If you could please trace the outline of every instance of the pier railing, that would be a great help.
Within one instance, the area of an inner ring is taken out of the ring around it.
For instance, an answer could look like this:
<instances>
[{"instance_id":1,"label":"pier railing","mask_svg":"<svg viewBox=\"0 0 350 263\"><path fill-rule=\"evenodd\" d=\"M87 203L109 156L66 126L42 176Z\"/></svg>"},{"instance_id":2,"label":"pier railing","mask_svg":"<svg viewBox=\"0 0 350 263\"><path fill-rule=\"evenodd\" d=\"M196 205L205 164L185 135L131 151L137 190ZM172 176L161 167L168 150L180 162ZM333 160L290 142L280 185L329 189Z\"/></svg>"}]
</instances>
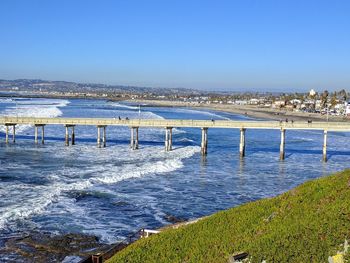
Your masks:
<instances>
[{"instance_id":1,"label":"pier railing","mask_svg":"<svg viewBox=\"0 0 350 263\"><path fill-rule=\"evenodd\" d=\"M213 128L242 128L265 129L278 129L282 128L289 129L306 129L336 131L350 131L350 122L323 122L291 121L287 122L273 121L244 121L222 120L194 120L172 119L129 119L131 120L123 119L119 120L118 118L50 118L28 117L9 117L0 117L0 124L29 124L34 125L38 124L67 125L92 125L96 126L101 125L148 127L157 127L161 128L170 127L187 127L200 128L204 127Z\"/></svg>"}]
</instances>

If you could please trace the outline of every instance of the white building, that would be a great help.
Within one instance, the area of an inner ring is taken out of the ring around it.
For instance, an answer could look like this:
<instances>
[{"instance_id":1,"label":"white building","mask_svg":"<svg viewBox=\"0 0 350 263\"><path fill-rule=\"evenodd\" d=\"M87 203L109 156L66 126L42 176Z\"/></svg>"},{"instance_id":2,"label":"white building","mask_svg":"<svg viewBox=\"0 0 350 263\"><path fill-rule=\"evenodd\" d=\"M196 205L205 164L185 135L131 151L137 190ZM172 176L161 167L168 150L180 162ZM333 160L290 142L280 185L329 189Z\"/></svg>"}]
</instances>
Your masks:
<instances>
[{"instance_id":1,"label":"white building","mask_svg":"<svg viewBox=\"0 0 350 263\"><path fill-rule=\"evenodd\" d=\"M286 104L284 100L275 100L277 101L273 102L273 107L276 108L281 107L286 105L284 104Z\"/></svg>"},{"instance_id":2,"label":"white building","mask_svg":"<svg viewBox=\"0 0 350 263\"><path fill-rule=\"evenodd\" d=\"M297 99L294 99L290 100L290 103L294 105L296 105L301 104L301 100Z\"/></svg>"},{"instance_id":3,"label":"white building","mask_svg":"<svg viewBox=\"0 0 350 263\"><path fill-rule=\"evenodd\" d=\"M259 103L259 99L253 98L249 100L249 104L254 105L260 104Z\"/></svg>"},{"instance_id":4,"label":"white building","mask_svg":"<svg viewBox=\"0 0 350 263\"><path fill-rule=\"evenodd\" d=\"M345 102L345 114L348 116L350 116L350 100L349 102Z\"/></svg>"},{"instance_id":5,"label":"white building","mask_svg":"<svg viewBox=\"0 0 350 263\"><path fill-rule=\"evenodd\" d=\"M240 105L246 105L249 103L245 100L237 100L236 99L235 104Z\"/></svg>"}]
</instances>

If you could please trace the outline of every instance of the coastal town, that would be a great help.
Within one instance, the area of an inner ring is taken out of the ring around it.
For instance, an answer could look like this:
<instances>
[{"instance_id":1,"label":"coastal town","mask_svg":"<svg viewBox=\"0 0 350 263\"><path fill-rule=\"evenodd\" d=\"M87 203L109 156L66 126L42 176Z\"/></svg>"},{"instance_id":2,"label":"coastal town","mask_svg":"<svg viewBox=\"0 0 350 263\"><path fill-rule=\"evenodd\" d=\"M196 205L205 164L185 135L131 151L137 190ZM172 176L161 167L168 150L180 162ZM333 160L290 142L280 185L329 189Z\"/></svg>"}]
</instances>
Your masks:
<instances>
[{"instance_id":1,"label":"coastal town","mask_svg":"<svg viewBox=\"0 0 350 263\"><path fill-rule=\"evenodd\" d=\"M154 88L146 87L118 86L99 84L84 84L71 82L59 81L29 80L0 80L0 95L8 97L20 96L31 97L81 98L97 98L111 100L122 100L140 102L152 101L153 103L165 101L197 107L200 106L217 106L230 105L243 108L246 107L270 110L300 113L310 113L314 115L327 116L335 116L350 117L350 112L349 93L344 89L330 92L326 90L317 90L311 89L307 91L290 93L283 92L233 92L207 91L191 89L177 88Z\"/></svg>"}]
</instances>

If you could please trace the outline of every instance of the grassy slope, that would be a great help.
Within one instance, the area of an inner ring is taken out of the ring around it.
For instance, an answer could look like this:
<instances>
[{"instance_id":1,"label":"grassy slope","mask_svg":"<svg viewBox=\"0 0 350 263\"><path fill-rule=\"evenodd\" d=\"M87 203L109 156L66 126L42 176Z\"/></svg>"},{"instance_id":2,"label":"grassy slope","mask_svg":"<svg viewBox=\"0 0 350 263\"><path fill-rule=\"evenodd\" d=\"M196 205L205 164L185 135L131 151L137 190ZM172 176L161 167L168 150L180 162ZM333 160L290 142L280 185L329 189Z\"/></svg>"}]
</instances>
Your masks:
<instances>
[{"instance_id":1,"label":"grassy slope","mask_svg":"<svg viewBox=\"0 0 350 263\"><path fill-rule=\"evenodd\" d=\"M215 214L194 224L177 229L170 229L146 239L139 240L114 256L109 262L227 262L230 254L241 251L248 252L252 257L252 262L260 262L265 259L269 262L327 262L328 255L334 255L337 250L341 250L340 244L344 243L344 239L350 237L350 169L346 171L330 176L307 182L288 192L274 198L257 201L224 211Z\"/></svg>"}]
</instances>

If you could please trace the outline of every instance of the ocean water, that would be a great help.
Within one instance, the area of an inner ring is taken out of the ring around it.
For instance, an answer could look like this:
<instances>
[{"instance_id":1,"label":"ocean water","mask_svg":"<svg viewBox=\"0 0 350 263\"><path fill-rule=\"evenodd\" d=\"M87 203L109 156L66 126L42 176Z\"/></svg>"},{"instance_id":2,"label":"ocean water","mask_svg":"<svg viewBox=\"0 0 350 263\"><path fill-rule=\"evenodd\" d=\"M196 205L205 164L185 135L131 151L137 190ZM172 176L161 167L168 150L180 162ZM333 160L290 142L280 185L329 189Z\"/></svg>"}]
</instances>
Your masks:
<instances>
[{"instance_id":1,"label":"ocean water","mask_svg":"<svg viewBox=\"0 0 350 263\"><path fill-rule=\"evenodd\" d=\"M96 148L97 128L90 126L76 126L76 146L64 147L64 126L48 125L45 129L45 145L34 145L34 128L26 124L16 127L16 143L5 144L4 127L0 127L0 247L6 238L34 231L43 231L56 234L81 233L96 235L104 242L113 243L144 227L153 229L169 224L166 217L171 216L187 220L193 219L261 198L275 196L304 182L349 167L350 159L350 142L348 132L328 133L328 163L322 163L323 132L319 131L286 131L286 159L279 162L279 149L280 135L278 130L246 130L246 156L242 161L238 154L239 130L229 129L209 129L208 155L204 159L200 154L201 130L191 128L176 128L173 132L173 152L164 152L164 129L139 128L139 150L132 151L129 147L130 131L127 127L107 127L107 148ZM212 119L253 120L248 117L214 111L185 108L158 108L141 106L141 113L138 106L100 100L22 99L0 99L0 115L58 117L107 117L195 119Z\"/></svg>"}]
</instances>

